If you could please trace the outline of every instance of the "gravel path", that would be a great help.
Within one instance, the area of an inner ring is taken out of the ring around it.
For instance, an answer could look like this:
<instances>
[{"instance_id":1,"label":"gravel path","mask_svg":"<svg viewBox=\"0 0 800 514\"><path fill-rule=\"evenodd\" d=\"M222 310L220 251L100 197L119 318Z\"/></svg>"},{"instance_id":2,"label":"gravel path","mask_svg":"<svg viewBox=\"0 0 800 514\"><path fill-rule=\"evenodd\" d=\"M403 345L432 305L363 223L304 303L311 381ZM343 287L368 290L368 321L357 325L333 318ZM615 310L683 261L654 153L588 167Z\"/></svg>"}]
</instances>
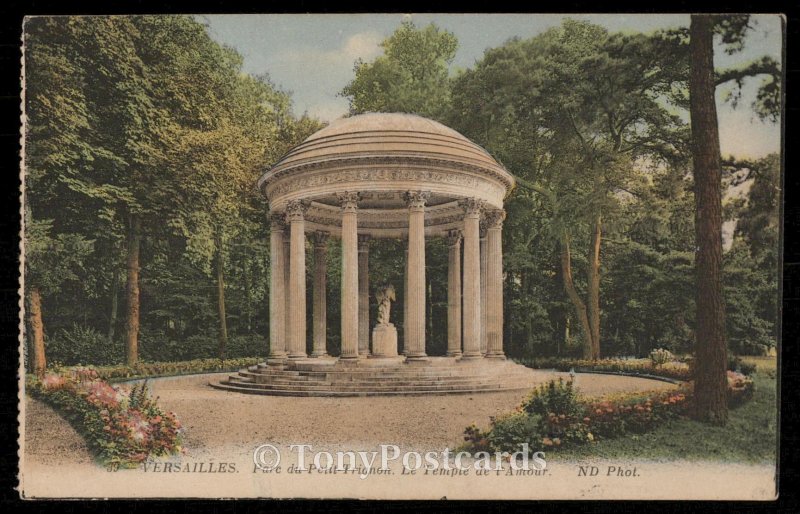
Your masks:
<instances>
[{"instance_id":1,"label":"gravel path","mask_svg":"<svg viewBox=\"0 0 800 514\"><path fill-rule=\"evenodd\" d=\"M45 404L28 396L25 407L25 457L31 464L42 464L46 465L56 460L60 461L65 460L79 464L90 464L94 462L93 458L84 440L72 427L67 421Z\"/></svg>"},{"instance_id":2,"label":"gravel path","mask_svg":"<svg viewBox=\"0 0 800 514\"><path fill-rule=\"evenodd\" d=\"M300 442L327 447L340 446L372 447L382 444L396 444L402 447L420 449L439 449L459 445L465 427L473 423L486 428L490 417L514 410L528 393L523 391L461 395L390 397L355 397L333 398L283 397L249 395L212 389L207 384L227 374L208 374L152 380L151 387L163 408L176 412L186 430L184 444L189 455L213 454L223 448L249 448L264 442L286 445ZM91 462L91 457L80 436L59 416L41 402L29 398L26 415L26 454L32 461L46 462L55 457L70 461ZM663 389L675 387L669 383L638 378L606 375L578 374L574 382L583 394L591 396L625 391ZM544 379L564 374L537 371Z\"/></svg>"}]
</instances>

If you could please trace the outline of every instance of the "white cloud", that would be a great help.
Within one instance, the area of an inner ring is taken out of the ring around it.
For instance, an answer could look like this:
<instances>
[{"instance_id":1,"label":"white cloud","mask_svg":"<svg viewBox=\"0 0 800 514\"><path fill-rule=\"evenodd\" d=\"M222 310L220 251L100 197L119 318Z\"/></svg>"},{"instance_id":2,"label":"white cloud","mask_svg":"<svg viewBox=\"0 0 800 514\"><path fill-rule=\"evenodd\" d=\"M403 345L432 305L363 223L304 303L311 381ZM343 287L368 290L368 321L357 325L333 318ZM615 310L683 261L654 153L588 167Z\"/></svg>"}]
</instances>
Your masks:
<instances>
[{"instance_id":1,"label":"white cloud","mask_svg":"<svg viewBox=\"0 0 800 514\"><path fill-rule=\"evenodd\" d=\"M339 47L327 49L308 46L295 47L281 52L273 57L273 65L281 69L282 82L286 87L294 92L293 96L297 113L306 111L324 121L330 121L343 115L347 110L347 100L335 95L353 78L353 65L357 59L368 61L381 54L382 50L379 45L384 38L379 32L367 31L354 34L345 39Z\"/></svg>"}]
</instances>

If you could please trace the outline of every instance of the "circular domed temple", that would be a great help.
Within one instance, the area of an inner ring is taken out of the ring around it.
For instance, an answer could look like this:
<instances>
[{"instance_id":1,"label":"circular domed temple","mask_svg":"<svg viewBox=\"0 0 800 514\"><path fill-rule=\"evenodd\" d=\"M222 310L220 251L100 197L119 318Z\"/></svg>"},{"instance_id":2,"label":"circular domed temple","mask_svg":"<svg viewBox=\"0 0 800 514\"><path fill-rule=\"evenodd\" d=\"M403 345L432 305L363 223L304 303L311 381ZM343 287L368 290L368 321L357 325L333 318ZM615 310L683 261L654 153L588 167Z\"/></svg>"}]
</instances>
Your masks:
<instances>
[{"instance_id":1,"label":"circular domed temple","mask_svg":"<svg viewBox=\"0 0 800 514\"><path fill-rule=\"evenodd\" d=\"M534 375L530 370L505 360L503 348L503 316L502 225L505 215L502 204L515 185L514 178L482 148L455 131L435 121L409 114L371 113L340 119L315 133L285 155L259 179L258 186L268 199L270 210L270 351L268 360L212 386L231 390L264 394L303 395L351 395L477 392L530 387ZM425 243L430 237L446 237L449 244L447 356L429 357L426 350L425 317ZM390 238L407 240L402 352L398 353L397 331L390 319L393 291L373 291L369 283L369 238ZM331 358L326 349L326 262L328 238L341 238L341 355ZM306 338L306 240L313 242L313 335L309 354ZM370 321L369 294L380 295L378 322Z\"/></svg>"}]
</instances>

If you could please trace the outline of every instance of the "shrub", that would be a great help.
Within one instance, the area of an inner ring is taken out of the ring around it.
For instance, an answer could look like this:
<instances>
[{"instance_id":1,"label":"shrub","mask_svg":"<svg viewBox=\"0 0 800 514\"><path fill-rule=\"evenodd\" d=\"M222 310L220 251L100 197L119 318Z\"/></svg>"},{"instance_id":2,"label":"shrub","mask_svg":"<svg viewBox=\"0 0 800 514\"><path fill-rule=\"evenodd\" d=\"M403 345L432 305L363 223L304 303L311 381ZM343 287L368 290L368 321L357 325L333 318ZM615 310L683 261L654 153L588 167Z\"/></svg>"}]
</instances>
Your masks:
<instances>
[{"instance_id":1,"label":"shrub","mask_svg":"<svg viewBox=\"0 0 800 514\"><path fill-rule=\"evenodd\" d=\"M652 365L655 368L662 366L667 363L673 360L674 358L673 354L669 351L663 348L659 348L651 351L649 355Z\"/></svg>"},{"instance_id":2,"label":"shrub","mask_svg":"<svg viewBox=\"0 0 800 514\"><path fill-rule=\"evenodd\" d=\"M106 365L122 362L124 358L122 345L109 344L107 336L91 327L74 323L70 328L57 331L55 335L47 339L47 350L50 361L68 365L86 364L90 362L95 364Z\"/></svg>"},{"instance_id":3,"label":"shrub","mask_svg":"<svg viewBox=\"0 0 800 514\"><path fill-rule=\"evenodd\" d=\"M686 413L689 395L684 391L679 390L661 393L645 395L629 395L592 402L587 405L584 421L596 438L614 438L629 433L643 433L653 428L656 424Z\"/></svg>"},{"instance_id":4,"label":"shrub","mask_svg":"<svg viewBox=\"0 0 800 514\"><path fill-rule=\"evenodd\" d=\"M224 361L215 358L173 362L152 362L140 361L132 366L122 364L110 366L91 366L83 368L56 368L57 373L70 374L82 369L85 374L89 369L99 378L106 380L117 380L141 377L170 376L186 374L229 371L233 371L257 364L261 359L253 357L245 358L229 359Z\"/></svg>"},{"instance_id":5,"label":"shrub","mask_svg":"<svg viewBox=\"0 0 800 514\"><path fill-rule=\"evenodd\" d=\"M581 412L581 408L576 391L571 380L566 382L562 379L553 380L536 388L527 399L523 402L522 407L525 412L545 418L552 413L561 414L567 416L576 416Z\"/></svg>"},{"instance_id":6,"label":"shrub","mask_svg":"<svg viewBox=\"0 0 800 514\"><path fill-rule=\"evenodd\" d=\"M739 367L739 371L744 375L749 377L756 373L757 369L757 365L754 363L745 361L741 361Z\"/></svg>"},{"instance_id":7,"label":"shrub","mask_svg":"<svg viewBox=\"0 0 800 514\"><path fill-rule=\"evenodd\" d=\"M739 357L734 354L729 352L727 355L727 370L732 371L739 371L742 361Z\"/></svg>"},{"instance_id":8,"label":"shrub","mask_svg":"<svg viewBox=\"0 0 800 514\"><path fill-rule=\"evenodd\" d=\"M728 402L730 407L736 407L752 399L753 394L755 390L755 385L752 379L740 373L728 370L727 373L727 384Z\"/></svg>"},{"instance_id":9,"label":"shrub","mask_svg":"<svg viewBox=\"0 0 800 514\"><path fill-rule=\"evenodd\" d=\"M516 451L521 443L526 442L535 450L537 439L545 447L573 446L587 443L599 439L615 438L631 433L638 434L647 432L666 420L687 415L691 402L691 393L686 385L677 390L612 396L598 399L580 399L571 381L553 380L536 388L515 412L492 420L489 430L485 433L473 424L465 432L465 440L472 448L489 449L496 451ZM729 404L734 407L740 405L752 398L754 390L753 380L739 372L727 371Z\"/></svg>"},{"instance_id":10,"label":"shrub","mask_svg":"<svg viewBox=\"0 0 800 514\"><path fill-rule=\"evenodd\" d=\"M151 456L171 455L180 451L180 424L174 413L164 412L150 396L146 384L138 385L129 391L118 386L113 386L97 378L95 370L75 369L65 375L49 373L40 381L34 377L29 377L28 390L31 395L49 404L69 421L84 438L97 457L106 465L133 466Z\"/></svg>"},{"instance_id":11,"label":"shrub","mask_svg":"<svg viewBox=\"0 0 800 514\"><path fill-rule=\"evenodd\" d=\"M490 433L483 431L473 423L465 429L464 435L465 447L474 451L489 451L490 449L488 437Z\"/></svg>"},{"instance_id":12,"label":"shrub","mask_svg":"<svg viewBox=\"0 0 800 514\"><path fill-rule=\"evenodd\" d=\"M267 354L267 343L265 337L258 335L238 335L230 337L227 349L227 358L231 359L235 358L239 358L257 356L265 357Z\"/></svg>"},{"instance_id":13,"label":"shrub","mask_svg":"<svg viewBox=\"0 0 800 514\"><path fill-rule=\"evenodd\" d=\"M690 363L675 360L667 362L659 366L654 366L650 358L645 359L627 358L610 358L593 361L580 359L537 359L522 361L524 365L534 368L547 369L552 368L564 372L572 370L579 372L602 372L623 373L637 375L650 375L685 381L692 380Z\"/></svg>"},{"instance_id":14,"label":"shrub","mask_svg":"<svg viewBox=\"0 0 800 514\"><path fill-rule=\"evenodd\" d=\"M490 431L485 437L488 444L488 449L492 451L519 450L522 444L527 443L530 447L534 447L541 443L543 436L541 417L537 415L528 415L524 412L516 411L509 414L493 419Z\"/></svg>"}]
</instances>

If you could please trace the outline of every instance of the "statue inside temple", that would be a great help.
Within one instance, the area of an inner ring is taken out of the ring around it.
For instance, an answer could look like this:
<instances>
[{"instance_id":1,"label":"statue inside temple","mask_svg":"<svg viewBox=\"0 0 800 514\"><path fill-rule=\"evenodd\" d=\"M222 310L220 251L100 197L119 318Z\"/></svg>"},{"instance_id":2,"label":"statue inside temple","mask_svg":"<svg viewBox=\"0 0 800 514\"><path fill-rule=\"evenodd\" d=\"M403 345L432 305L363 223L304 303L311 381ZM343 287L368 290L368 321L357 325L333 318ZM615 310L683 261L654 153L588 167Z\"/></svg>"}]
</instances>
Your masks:
<instances>
[{"instance_id":1,"label":"statue inside temple","mask_svg":"<svg viewBox=\"0 0 800 514\"><path fill-rule=\"evenodd\" d=\"M376 296L378 303L378 312L377 323L381 325L385 325L390 323L390 314L391 302L396 300L395 288L391 285L387 285L378 289L377 296Z\"/></svg>"}]
</instances>

